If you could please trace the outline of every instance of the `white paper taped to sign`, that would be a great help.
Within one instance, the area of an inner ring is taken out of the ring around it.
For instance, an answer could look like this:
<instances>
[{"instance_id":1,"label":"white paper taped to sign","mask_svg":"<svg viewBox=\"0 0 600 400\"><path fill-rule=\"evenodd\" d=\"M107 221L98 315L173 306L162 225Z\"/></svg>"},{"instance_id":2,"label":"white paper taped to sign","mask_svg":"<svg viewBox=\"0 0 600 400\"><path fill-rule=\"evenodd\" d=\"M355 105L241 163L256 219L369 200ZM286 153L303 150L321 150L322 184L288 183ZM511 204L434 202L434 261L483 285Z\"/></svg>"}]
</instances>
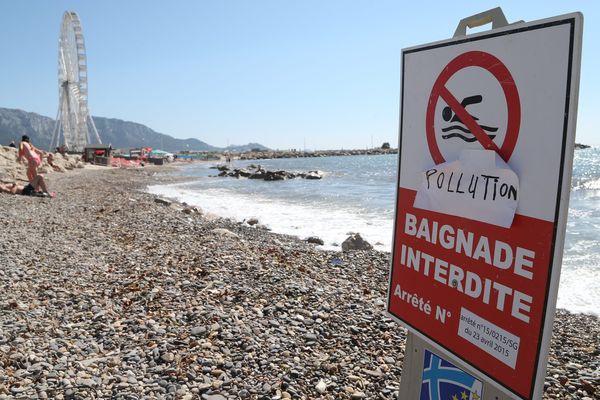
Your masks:
<instances>
[{"instance_id":1,"label":"white paper taped to sign","mask_svg":"<svg viewBox=\"0 0 600 400\"><path fill-rule=\"evenodd\" d=\"M467 218L484 222L507 228L511 226L518 205L519 183L517 175L495 151L489 150L463 150L458 160L437 165L423 173L423 181L416 195L414 207Z\"/></svg>"}]
</instances>

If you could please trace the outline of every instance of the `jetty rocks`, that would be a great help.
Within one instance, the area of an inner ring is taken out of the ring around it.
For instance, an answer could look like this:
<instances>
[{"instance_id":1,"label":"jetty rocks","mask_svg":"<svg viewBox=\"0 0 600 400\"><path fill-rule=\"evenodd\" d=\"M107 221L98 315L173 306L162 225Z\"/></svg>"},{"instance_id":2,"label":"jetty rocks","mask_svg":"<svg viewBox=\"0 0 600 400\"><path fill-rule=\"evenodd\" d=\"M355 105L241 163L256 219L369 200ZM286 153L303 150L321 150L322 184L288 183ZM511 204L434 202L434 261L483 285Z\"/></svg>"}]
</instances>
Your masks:
<instances>
[{"instance_id":1,"label":"jetty rocks","mask_svg":"<svg viewBox=\"0 0 600 400\"><path fill-rule=\"evenodd\" d=\"M323 175L322 171L295 172L285 171L286 170L270 171L265 169L259 165L252 164L246 168L238 168L232 169L226 165L211 167L220 171L218 175L220 177L227 177L257 179L268 181L274 181L298 178L301 178L311 180L317 180L322 179Z\"/></svg>"},{"instance_id":2,"label":"jetty rocks","mask_svg":"<svg viewBox=\"0 0 600 400\"><path fill-rule=\"evenodd\" d=\"M275 159L282 158L315 158L322 157L345 156L372 155L376 155L397 154L398 150L397 148L382 147L382 148L359 149L335 150L323 150L305 151L294 149L296 150L264 150L243 152L238 155L240 160Z\"/></svg>"}]
</instances>

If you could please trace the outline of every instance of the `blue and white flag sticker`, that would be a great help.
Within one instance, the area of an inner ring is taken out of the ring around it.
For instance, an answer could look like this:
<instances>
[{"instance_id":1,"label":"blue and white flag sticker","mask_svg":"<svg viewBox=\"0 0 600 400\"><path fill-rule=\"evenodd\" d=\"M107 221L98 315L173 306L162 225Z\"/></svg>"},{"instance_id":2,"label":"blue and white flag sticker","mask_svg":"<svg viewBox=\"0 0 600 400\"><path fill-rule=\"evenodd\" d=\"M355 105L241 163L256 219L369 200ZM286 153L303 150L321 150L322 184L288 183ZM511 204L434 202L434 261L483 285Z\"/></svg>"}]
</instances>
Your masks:
<instances>
[{"instance_id":1,"label":"blue and white flag sticker","mask_svg":"<svg viewBox=\"0 0 600 400\"><path fill-rule=\"evenodd\" d=\"M483 388L482 382L454 365L429 351L425 350L420 400L482 400Z\"/></svg>"}]
</instances>

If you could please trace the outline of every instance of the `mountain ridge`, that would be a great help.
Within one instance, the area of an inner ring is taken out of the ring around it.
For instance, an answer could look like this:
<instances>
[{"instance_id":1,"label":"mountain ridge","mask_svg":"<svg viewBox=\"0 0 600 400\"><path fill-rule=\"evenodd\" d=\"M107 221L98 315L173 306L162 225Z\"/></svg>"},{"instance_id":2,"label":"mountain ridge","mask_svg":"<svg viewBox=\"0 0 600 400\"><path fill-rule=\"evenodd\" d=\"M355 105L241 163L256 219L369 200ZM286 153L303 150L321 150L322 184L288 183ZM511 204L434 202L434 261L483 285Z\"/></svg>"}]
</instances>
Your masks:
<instances>
[{"instance_id":1,"label":"mountain ridge","mask_svg":"<svg viewBox=\"0 0 600 400\"><path fill-rule=\"evenodd\" d=\"M163 133L157 132L145 125L135 122L114 118L93 116L93 120L103 143L110 143L115 148L150 147L172 152L183 151L243 151L257 148L269 150L266 146L256 143L250 143L238 146L234 145L223 148L211 145L201 140L193 138L179 139ZM55 119L35 113L17 109L4 108L0 107L0 144L8 144L12 141L18 142L23 134L27 134L36 146L45 150L49 148L55 124Z\"/></svg>"}]
</instances>

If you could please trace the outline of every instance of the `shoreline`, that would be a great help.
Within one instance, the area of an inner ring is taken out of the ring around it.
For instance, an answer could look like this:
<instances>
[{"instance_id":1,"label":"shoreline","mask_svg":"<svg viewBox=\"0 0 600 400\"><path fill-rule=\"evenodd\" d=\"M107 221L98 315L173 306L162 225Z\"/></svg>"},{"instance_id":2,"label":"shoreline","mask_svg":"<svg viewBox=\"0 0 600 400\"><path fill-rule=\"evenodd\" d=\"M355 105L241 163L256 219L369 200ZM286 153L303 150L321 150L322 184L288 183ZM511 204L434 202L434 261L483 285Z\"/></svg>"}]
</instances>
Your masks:
<instances>
[{"instance_id":1,"label":"shoreline","mask_svg":"<svg viewBox=\"0 0 600 400\"><path fill-rule=\"evenodd\" d=\"M265 195L260 188L258 195L251 197L247 192L256 191L255 187L262 187L260 182L241 177L237 179L243 187L237 186L228 187L217 183L211 183L210 180L230 179L213 175L209 178L205 177L205 173L190 168L189 175L196 175L186 178L186 171L174 172L174 176L191 180L193 184L189 186L185 180L174 184L158 185L152 187L148 190L153 195L165 197L173 201L185 202L195 205L202 205L206 211L223 218L231 218L238 222L251 221L273 232L295 236L304 241L310 238L323 240L323 245L319 246L318 250L341 251L341 243L349 237L350 233L358 233L378 251L389 254L392 244L393 216L386 215L385 219L369 220L366 225L364 215L336 213L335 223L327 223L329 215L323 215L320 207L311 207L288 201L277 193L272 199L267 193L270 189L265 185ZM579 285L572 283L580 279L580 275L571 252L574 235L567 232L565 243L561 277L561 285L558 295L557 306L571 312L589 314L599 317L598 302L600 298L597 291L582 291ZM245 168L251 161L232 165L234 169ZM265 163L265 169L279 170L275 162L271 164ZM583 300L579 293L589 293ZM202 180L206 180L207 187L204 191ZM292 185L292 191L294 182L287 182L283 185ZM335 207L324 208L336 212ZM290 171L294 170L293 166L287 166ZM210 165L224 165L211 162ZM276 188L279 183L272 183ZM229 200L221 201L221 197ZM374 227L378 227L374 235ZM306 211L311 208L312 213Z\"/></svg>"},{"instance_id":2,"label":"shoreline","mask_svg":"<svg viewBox=\"0 0 600 400\"><path fill-rule=\"evenodd\" d=\"M273 217L272 203L256 202L254 198L247 196L241 196L237 199L244 199L232 207L213 207L220 202L212 202L208 193L191 199L187 194L178 193L178 189L190 182L196 182L203 179L213 179L217 180L229 178L215 175L201 176L186 176L182 169L190 164L170 164L172 176L176 181L156 185L152 184L147 192L151 194L185 206L188 202L192 205L201 205L198 203L204 202L207 212L217 218L228 218L267 231L283 235L289 235L305 243L308 239L324 241L318 245L318 250L329 251L342 251L342 243L355 233L360 234L364 240L378 252L389 254L391 244L367 229L372 221L365 222L364 217L355 225L346 229L340 229L332 235L332 229L315 229L309 228L301 216L296 219L288 215L287 211L296 210L291 213L306 211L288 204L284 207L286 211L285 219L287 224L279 223L278 215ZM215 166L215 174L217 167L222 167L223 163L213 162L205 162L211 169ZM257 182L253 178L237 177L240 181ZM235 209L240 211L230 212ZM391 224L389 228L391 233Z\"/></svg>"},{"instance_id":3,"label":"shoreline","mask_svg":"<svg viewBox=\"0 0 600 400\"><path fill-rule=\"evenodd\" d=\"M0 278L4 295L0 299L0 398L160 398L195 399L260 398L348 399L393 398L399 387L406 331L384 314L390 254L377 251L342 252L316 249L313 245L292 236L276 234L222 218L209 218L175 203L168 205L155 202L155 196L141 191L147 184L173 182L173 177L161 173L171 167L148 167L131 169L84 169L48 176L50 188L59 194L54 200L0 194L1 207ZM597 317L558 310L554 325L544 398L593 398L600 393L600 323Z\"/></svg>"}]
</instances>

